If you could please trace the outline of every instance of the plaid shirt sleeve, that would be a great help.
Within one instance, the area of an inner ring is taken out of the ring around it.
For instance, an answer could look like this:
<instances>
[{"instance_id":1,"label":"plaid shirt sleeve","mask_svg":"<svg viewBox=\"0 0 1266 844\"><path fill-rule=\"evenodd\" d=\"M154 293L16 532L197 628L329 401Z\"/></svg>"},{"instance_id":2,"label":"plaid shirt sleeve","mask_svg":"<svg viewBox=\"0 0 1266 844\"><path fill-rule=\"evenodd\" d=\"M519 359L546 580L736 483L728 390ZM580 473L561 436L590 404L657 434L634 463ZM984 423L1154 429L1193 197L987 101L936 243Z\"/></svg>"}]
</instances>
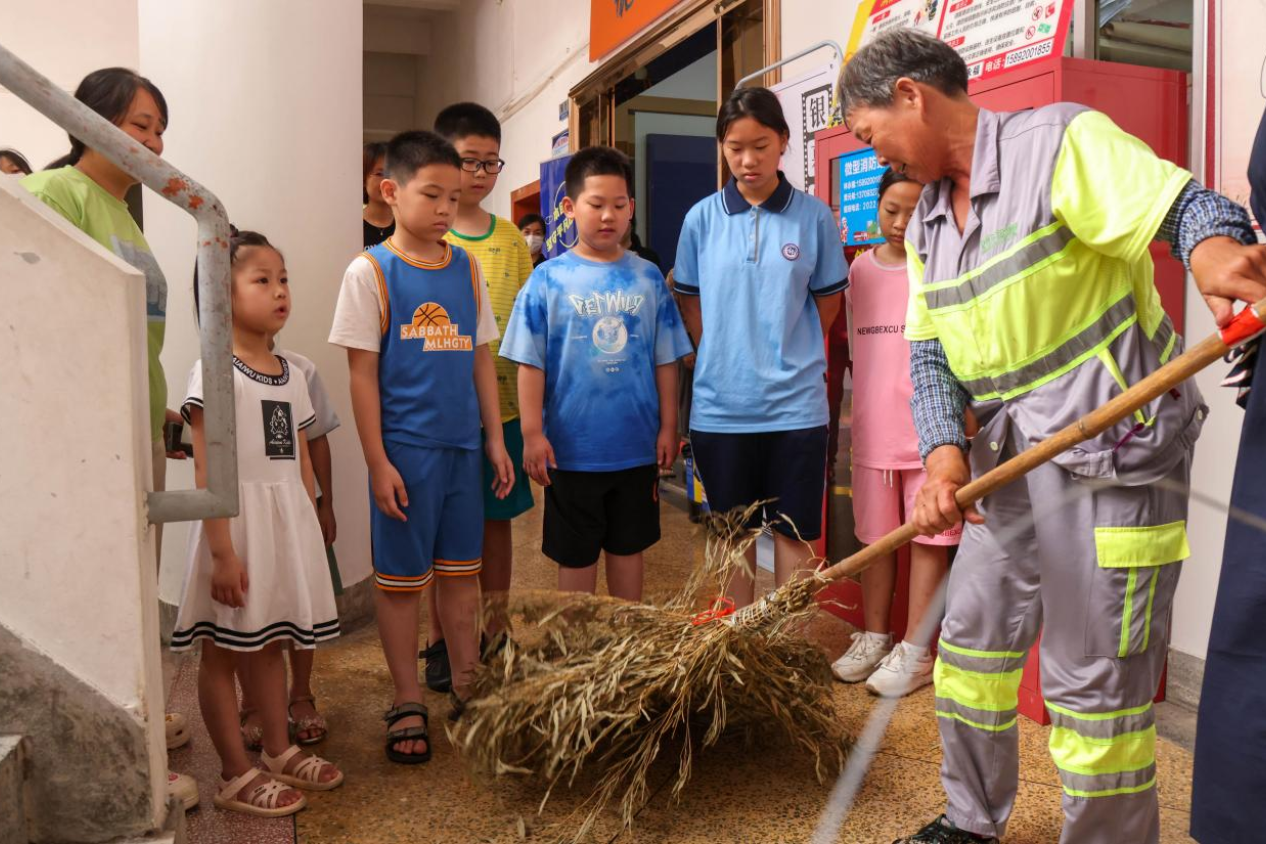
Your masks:
<instances>
[{"instance_id":1,"label":"plaid shirt sleeve","mask_svg":"<svg viewBox=\"0 0 1266 844\"><path fill-rule=\"evenodd\" d=\"M1217 236L1227 236L1247 245L1255 244L1257 240L1247 213L1244 208L1217 192L1203 187L1193 180L1188 183L1170 209L1155 238L1170 243L1172 254L1189 270L1191 253L1203 240Z\"/></svg>"},{"instance_id":2,"label":"plaid shirt sleeve","mask_svg":"<svg viewBox=\"0 0 1266 844\"><path fill-rule=\"evenodd\" d=\"M965 452L968 446L964 430L964 410L970 397L953 374L943 347L938 339L911 341L910 367L913 390L911 406L919 442L919 454L925 461L929 453L939 446L950 444L957 446Z\"/></svg>"}]
</instances>

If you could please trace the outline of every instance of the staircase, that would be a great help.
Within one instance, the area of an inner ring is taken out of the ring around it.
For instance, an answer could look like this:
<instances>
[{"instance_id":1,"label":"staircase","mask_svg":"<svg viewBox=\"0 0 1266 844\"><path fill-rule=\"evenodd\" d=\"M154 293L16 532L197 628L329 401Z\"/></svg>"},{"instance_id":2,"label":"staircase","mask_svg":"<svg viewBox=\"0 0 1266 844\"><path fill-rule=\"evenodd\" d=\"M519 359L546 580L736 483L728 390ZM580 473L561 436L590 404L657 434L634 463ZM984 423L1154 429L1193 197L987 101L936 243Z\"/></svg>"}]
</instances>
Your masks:
<instances>
[{"instance_id":1,"label":"staircase","mask_svg":"<svg viewBox=\"0 0 1266 844\"><path fill-rule=\"evenodd\" d=\"M0 735L0 844L28 844L28 837L26 817L28 744L22 736Z\"/></svg>"},{"instance_id":2,"label":"staircase","mask_svg":"<svg viewBox=\"0 0 1266 844\"><path fill-rule=\"evenodd\" d=\"M48 80L0 44L0 86L198 220L202 349L210 367L207 408L209 481L205 489L152 492L148 405L146 286L144 276L9 179L0 179L0 313L5 315L0 391L5 398L4 430L0 440L0 502L5 527L0 533L0 732L0 844L83 844L181 841L184 811L168 805L153 524L231 515L237 510L228 295L228 220L216 197ZM65 314L65 323L50 330L49 314Z\"/></svg>"}]
</instances>

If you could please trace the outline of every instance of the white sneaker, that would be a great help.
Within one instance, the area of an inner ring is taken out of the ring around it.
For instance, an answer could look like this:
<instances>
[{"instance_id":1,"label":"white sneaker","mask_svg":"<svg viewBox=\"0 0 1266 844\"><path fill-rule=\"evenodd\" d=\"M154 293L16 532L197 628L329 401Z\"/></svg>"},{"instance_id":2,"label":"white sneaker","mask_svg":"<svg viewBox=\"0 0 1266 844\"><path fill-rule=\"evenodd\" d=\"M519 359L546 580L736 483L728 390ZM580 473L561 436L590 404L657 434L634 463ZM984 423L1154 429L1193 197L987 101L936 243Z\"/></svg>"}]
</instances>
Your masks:
<instances>
[{"instance_id":1,"label":"white sneaker","mask_svg":"<svg viewBox=\"0 0 1266 844\"><path fill-rule=\"evenodd\" d=\"M175 798L181 801L186 812L194 808L199 804L199 793L196 781L188 775L169 771L167 775L167 793L169 798Z\"/></svg>"},{"instance_id":2,"label":"white sneaker","mask_svg":"<svg viewBox=\"0 0 1266 844\"><path fill-rule=\"evenodd\" d=\"M893 647L891 634L882 635L859 631L851 634L852 646L832 664L831 668L835 676L840 680L847 683L855 683L866 679L889 653Z\"/></svg>"},{"instance_id":3,"label":"white sneaker","mask_svg":"<svg viewBox=\"0 0 1266 844\"><path fill-rule=\"evenodd\" d=\"M914 656L905 643L901 642L896 645L866 681L866 687L871 693L885 697L903 697L926 685L933 682L934 657L929 651L921 657Z\"/></svg>"}]
</instances>

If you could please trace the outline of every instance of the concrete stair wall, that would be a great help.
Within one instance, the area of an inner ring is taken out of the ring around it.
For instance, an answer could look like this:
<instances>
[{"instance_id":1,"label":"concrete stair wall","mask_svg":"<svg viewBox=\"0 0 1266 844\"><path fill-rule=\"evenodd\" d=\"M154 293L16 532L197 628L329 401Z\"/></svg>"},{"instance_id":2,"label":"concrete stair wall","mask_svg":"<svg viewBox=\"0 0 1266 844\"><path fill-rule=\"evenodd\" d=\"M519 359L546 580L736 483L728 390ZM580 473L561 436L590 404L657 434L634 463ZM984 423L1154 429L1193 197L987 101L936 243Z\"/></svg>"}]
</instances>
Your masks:
<instances>
[{"instance_id":1,"label":"concrete stair wall","mask_svg":"<svg viewBox=\"0 0 1266 844\"><path fill-rule=\"evenodd\" d=\"M9 735L0 735L0 844L29 844L26 814L26 793L28 749L27 742L21 736Z\"/></svg>"}]
</instances>

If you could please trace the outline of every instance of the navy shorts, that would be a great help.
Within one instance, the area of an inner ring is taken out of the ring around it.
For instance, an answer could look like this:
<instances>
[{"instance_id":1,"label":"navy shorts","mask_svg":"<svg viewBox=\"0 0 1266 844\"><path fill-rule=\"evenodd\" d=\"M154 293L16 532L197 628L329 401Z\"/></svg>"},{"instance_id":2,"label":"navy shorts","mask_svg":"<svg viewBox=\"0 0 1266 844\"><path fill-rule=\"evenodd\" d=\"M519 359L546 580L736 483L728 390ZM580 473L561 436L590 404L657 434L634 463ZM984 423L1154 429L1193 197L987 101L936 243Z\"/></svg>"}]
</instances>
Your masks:
<instances>
[{"instance_id":1,"label":"navy shorts","mask_svg":"<svg viewBox=\"0 0 1266 844\"><path fill-rule=\"evenodd\" d=\"M409 504L403 510L408 520L403 522L385 515L378 507L370 492L370 521L372 554L376 586L389 591L420 591L431 584L433 575L448 576L478 575L481 569L484 512L481 485L481 450L421 447L385 441L384 446L389 459L404 481Z\"/></svg>"},{"instance_id":2,"label":"navy shorts","mask_svg":"<svg viewBox=\"0 0 1266 844\"><path fill-rule=\"evenodd\" d=\"M718 433L691 430L691 447L710 510L723 513L736 507L746 507L758 501L772 499L751 521L752 528L770 521L776 530L792 538L798 535L805 540L817 540L822 534L822 510L825 487L828 426L807 429L754 433ZM779 514L786 515L795 527L778 518Z\"/></svg>"}]
</instances>

